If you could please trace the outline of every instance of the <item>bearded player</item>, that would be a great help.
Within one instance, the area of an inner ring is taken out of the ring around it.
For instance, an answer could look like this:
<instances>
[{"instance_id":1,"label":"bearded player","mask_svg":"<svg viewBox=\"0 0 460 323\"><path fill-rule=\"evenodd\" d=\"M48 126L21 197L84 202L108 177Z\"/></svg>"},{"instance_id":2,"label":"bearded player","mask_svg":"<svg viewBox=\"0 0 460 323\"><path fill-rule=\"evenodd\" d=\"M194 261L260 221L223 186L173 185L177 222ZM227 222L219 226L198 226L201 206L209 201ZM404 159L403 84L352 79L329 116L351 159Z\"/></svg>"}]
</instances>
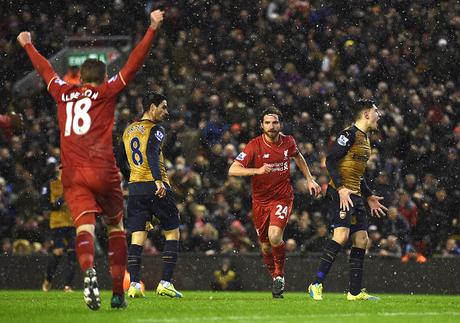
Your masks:
<instances>
[{"instance_id":1,"label":"bearded player","mask_svg":"<svg viewBox=\"0 0 460 323\"><path fill-rule=\"evenodd\" d=\"M129 56L126 63L117 75L107 80L106 64L98 60L88 59L81 65L81 86L69 84L59 78L48 61L33 46L29 32L21 32L17 39L28 55L34 67L45 82L48 90L57 103L57 113L60 130L60 139L62 167L62 180L65 198L70 208L77 235L76 240L76 253L81 270L85 273L84 284L84 301L91 310L98 310L101 305L100 294L94 264L94 236L96 216L102 214L109 235L108 252L113 294L111 301L111 308L125 308L127 304L124 298L123 281L127 260L127 247L123 224L123 198L120 186L120 178L113 153L112 136L115 108L117 96L133 78L142 65L149 51L156 31L163 21L163 11L155 10L150 15L150 24L144 36Z\"/></svg>"},{"instance_id":2,"label":"bearded player","mask_svg":"<svg viewBox=\"0 0 460 323\"><path fill-rule=\"evenodd\" d=\"M281 113L276 107L270 107L263 111L260 120L263 134L251 140L236 158L229 170L229 176L251 176L253 210L253 219L261 248L263 261L273 280L272 291L273 298L283 298L285 283L284 277L285 253L285 244L283 240L283 233L291 213L294 196L290 178L290 158L293 158L307 181L307 185L310 193L315 196L319 194L321 190L319 185L314 181L307 164L299 150L293 137L281 133Z\"/></svg>"}]
</instances>

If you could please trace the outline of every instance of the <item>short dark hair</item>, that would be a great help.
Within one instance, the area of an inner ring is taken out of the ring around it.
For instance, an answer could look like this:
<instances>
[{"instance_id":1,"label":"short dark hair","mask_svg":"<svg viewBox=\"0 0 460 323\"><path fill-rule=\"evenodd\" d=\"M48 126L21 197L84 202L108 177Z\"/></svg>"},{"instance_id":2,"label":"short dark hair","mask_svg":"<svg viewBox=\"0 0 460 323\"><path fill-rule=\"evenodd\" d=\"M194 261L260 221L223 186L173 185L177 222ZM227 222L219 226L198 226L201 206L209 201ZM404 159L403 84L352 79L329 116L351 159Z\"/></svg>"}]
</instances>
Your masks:
<instances>
[{"instance_id":1,"label":"short dark hair","mask_svg":"<svg viewBox=\"0 0 460 323\"><path fill-rule=\"evenodd\" d=\"M143 111L145 112L149 111L150 107L152 103L156 106L159 106L163 101L167 100L165 96L159 93L151 91L147 91L143 96L142 99Z\"/></svg>"},{"instance_id":2,"label":"short dark hair","mask_svg":"<svg viewBox=\"0 0 460 323\"><path fill-rule=\"evenodd\" d=\"M277 108L273 106L272 106L263 110L260 116L260 122L263 122L264 117L267 115L273 114L278 116L278 117L281 122L282 116L282 112Z\"/></svg>"},{"instance_id":3,"label":"short dark hair","mask_svg":"<svg viewBox=\"0 0 460 323\"><path fill-rule=\"evenodd\" d=\"M81 66L80 70L81 80L85 83L91 83L102 84L104 81L107 73L106 70L106 64L101 61L97 59L87 59Z\"/></svg>"},{"instance_id":4,"label":"short dark hair","mask_svg":"<svg viewBox=\"0 0 460 323\"><path fill-rule=\"evenodd\" d=\"M362 111L365 110L372 109L375 104L376 103L372 100L368 99L361 99L359 100L358 100L352 105L350 110L351 110L353 120L357 120L359 118Z\"/></svg>"}]
</instances>

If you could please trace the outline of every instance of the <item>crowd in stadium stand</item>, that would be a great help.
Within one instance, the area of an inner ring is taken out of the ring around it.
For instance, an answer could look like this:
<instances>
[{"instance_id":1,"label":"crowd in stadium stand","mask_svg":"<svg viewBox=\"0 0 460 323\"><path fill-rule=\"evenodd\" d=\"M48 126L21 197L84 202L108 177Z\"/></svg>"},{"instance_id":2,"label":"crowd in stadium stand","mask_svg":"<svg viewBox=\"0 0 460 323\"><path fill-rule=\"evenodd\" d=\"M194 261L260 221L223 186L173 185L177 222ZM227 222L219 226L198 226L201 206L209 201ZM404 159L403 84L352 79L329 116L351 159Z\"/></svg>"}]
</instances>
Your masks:
<instances>
[{"instance_id":1,"label":"crowd in stadium stand","mask_svg":"<svg viewBox=\"0 0 460 323\"><path fill-rule=\"evenodd\" d=\"M324 161L328 147L338 132L350 124L349 106L358 98L374 99L383 113L379 131L371 134L372 154L368 164L367 181L373 190L385 198L384 203L389 209L388 218L370 219L368 252L379 255L423 262L432 255L459 256L460 226L459 188L460 108L460 4L456 1L337 1L336 5L323 6L321 1L273 0L247 1L242 0L202 1L146 1L107 0L94 2L63 0L51 6L39 1L29 5L17 0L3 5L0 14L0 83L0 114L13 110L24 114L25 133L2 139L0 149L0 240L3 254L45 253L48 244L46 212L40 207L41 191L59 159L59 135L55 114L55 104L45 90L33 96L19 97L13 93L13 84L33 69L14 40L21 30L32 30L37 49L49 57L60 50L66 37L74 35L127 35L138 41L147 26L147 14L154 5L167 11L163 30L158 36L146 65L119 99L114 137L117 142L125 126L140 114L140 94L148 90L155 90L167 96L171 118L165 125L168 137L165 149L172 185L177 195L181 217L181 247L183 252L196 251L211 254L258 251L257 239L250 220L251 208L250 186L247 179L227 176L228 167L247 142L259 133L258 115L266 106L275 105L284 112L284 132L294 136L318 183L325 189L328 179ZM309 196L301 172L295 171L292 178L295 191L294 209L284 236L288 251L302 253L319 252L330 235L326 201ZM157 254L163 244L155 228L145 249L145 254Z\"/></svg>"}]
</instances>

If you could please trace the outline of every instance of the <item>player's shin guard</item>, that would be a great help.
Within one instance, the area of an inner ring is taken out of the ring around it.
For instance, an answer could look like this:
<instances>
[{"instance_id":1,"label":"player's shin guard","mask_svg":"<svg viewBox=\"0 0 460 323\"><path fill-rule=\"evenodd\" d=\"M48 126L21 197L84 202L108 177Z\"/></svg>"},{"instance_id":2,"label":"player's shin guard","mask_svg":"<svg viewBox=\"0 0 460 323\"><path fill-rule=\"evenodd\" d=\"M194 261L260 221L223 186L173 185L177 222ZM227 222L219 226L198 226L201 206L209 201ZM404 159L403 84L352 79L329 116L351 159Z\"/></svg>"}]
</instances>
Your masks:
<instances>
[{"instance_id":1,"label":"player's shin guard","mask_svg":"<svg viewBox=\"0 0 460 323\"><path fill-rule=\"evenodd\" d=\"M273 255L271 252L267 253L262 252L263 261L272 278L274 278L276 277L275 272L275 264L274 260Z\"/></svg>"},{"instance_id":2,"label":"player's shin guard","mask_svg":"<svg viewBox=\"0 0 460 323\"><path fill-rule=\"evenodd\" d=\"M163 256L162 254L163 264L163 269L162 280L169 282L171 282L175 266L176 265L179 246L178 240L166 240L164 245Z\"/></svg>"},{"instance_id":3,"label":"player's shin guard","mask_svg":"<svg viewBox=\"0 0 460 323\"><path fill-rule=\"evenodd\" d=\"M110 271L112 276L112 288L113 294L119 295L123 295L124 291L123 286L124 275L126 270L127 256L127 249L126 236L123 231L114 231L109 234L108 251L110 267Z\"/></svg>"},{"instance_id":4,"label":"player's shin guard","mask_svg":"<svg viewBox=\"0 0 460 323\"><path fill-rule=\"evenodd\" d=\"M282 241L280 245L276 246L272 246L272 252L275 266L274 277L281 276L279 277L284 277L284 269L286 256L285 245L284 241Z\"/></svg>"},{"instance_id":5,"label":"player's shin guard","mask_svg":"<svg viewBox=\"0 0 460 323\"><path fill-rule=\"evenodd\" d=\"M65 279L65 286L72 286L72 283L74 278L76 266L76 257L75 250L70 248L67 252L67 265Z\"/></svg>"},{"instance_id":6,"label":"player's shin guard","mask_svg":"<svg viewBox=\"0 0 460 323\"><path fill-rule=\"evenodd\" d=\"M77 257L80 267L83 272L86 272L88 269L93 268L94 262L94 239L90 232L82 231L77 234L75 246Z\"/></svg>"},{"instance_id":7,"label":"player's shin guard","mask_svg":"<svg viewBox=\"0 0 460 323\"><path fill-rule=\"evenodd\" d=\"M350 279L349 292L353 295L357 295L361 292L362 282L363 266L365 253L365 249L360 248L352 247L350 254L349 262L350 266Z\"/></svg>"},{"instance_id":8,"label":"player's shin guard","mask_svg":"<svg viewBox=\"0 0 460 323\"><path fill-rule=\"evenodd\" d=\"M143 250L143 246L135 244L131 244L129 248L128 255L128 271L130 275L130 282L133 283L140 283L140 275L141 259L141 255Z\"/></svg>"},{"instance_id":9,"label":"player's shin guard","mask_svg":"<svg viewBox=\"0 0 460 323\"><path fill-rule=\"evenodd\" d=\"M319 285L323 283L332 265L335 260L336 256L342 247L340 244L333 240L329 240L326 244L323 251L318 269L315 280L313 282L314 284L318 283Z\"/></svg>"}]
</instances>

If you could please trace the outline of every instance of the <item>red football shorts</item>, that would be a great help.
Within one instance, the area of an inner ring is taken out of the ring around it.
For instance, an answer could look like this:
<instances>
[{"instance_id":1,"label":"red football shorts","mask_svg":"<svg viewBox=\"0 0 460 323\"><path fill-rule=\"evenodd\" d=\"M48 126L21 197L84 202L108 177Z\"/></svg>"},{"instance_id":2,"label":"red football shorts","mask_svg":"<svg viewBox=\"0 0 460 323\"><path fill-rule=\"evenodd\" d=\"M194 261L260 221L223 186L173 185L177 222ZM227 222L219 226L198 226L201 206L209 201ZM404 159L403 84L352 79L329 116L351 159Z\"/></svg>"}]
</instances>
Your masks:
<instances>
[{"instance_id":1,"label":"red football shorts","mask_svg":"<svg viewBox=\"0 0 460 323\"><path fill-rule=\"evenodd\" d=\"M116 225L122 220L123 214L123 198L120 177L117 169L93 168L72 168L64 167L62 170L62 182L64 190L64 196L66 201L69 206L75 227L85 224L94 224L89 218L82 215L92 213L103 213L104 220L105 224L112 225Z\"/></svg>"},{"instance_id":2,"label":"red football shorts","mask_svg":"<svg viewBox=\"0 0 460 323\"><path fill-rule=\"evenodd\" d=\"M287 224L290 215L292 210L293 199L285 201L278 201L271 203L267 205L263 205L253 202L253 220L256 231L260 242L269 242L268 235L268 230L269 226L276 226L284 230Z\"/></svg>"}]
</instances>

